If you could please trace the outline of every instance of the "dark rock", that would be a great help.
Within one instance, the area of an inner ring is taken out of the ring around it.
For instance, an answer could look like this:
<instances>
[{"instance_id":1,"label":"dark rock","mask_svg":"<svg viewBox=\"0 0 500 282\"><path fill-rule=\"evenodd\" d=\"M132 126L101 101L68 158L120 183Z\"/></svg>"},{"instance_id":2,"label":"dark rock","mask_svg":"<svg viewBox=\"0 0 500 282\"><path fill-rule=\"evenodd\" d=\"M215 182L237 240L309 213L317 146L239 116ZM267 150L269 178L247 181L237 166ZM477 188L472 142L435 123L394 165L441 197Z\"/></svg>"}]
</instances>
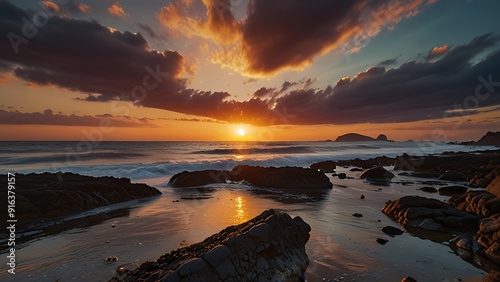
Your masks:
<instances>
[{"instance_id":1,"label":"dark rock","mask_svg":"<svg viewBox=\"0 0 500 282\"><path fill-rule=\"evenodd\" d=\"M459 186L447 186L438 189L440 195L449 196L459 196L467 192L468 188L467 187Z\"/></svg>"},{"instance_id":2,"label":"dark rock","mask_svg":"<svg viewBox=\"0 0 500 282\"><path fill-rule=\"evenodd\" d=\"M388 240L380 238L376 238L378 239L376 240L379 244L384 245L388 242Z\"/></svg>"},{"instance_id":3,"label":"dark rock","mask_svg":"<svg viewBox=\"0 0 500 282\"><path fill-rule=\"evenodd\" d=\"M184 171L175 175L170 178L169 184L173 187L193 187L216 183L226 183L226 179L229 178L229 171L209 170L204 170L202 171L196 171L192 172Z\"/></svg>"},{"instance_id":4,"label":"dark rock","mask_svg":"<svg viewBox=\"0 0 500 282\"><path fill-rule=\"evenodd\" d=\"M365 199L365 196L363 195L361 195L360 199Z\"/></svg>"},{"instance_id":5,"label":"dark rock","mask_svg":"<svg viewBox=\"0 0 500 282\"><path fill-rule=\"evenodd\" d=\"M367 170L360 176L360 178L370 180L382 180L388 182L394 177L394 174L386 170L385 168L381 167L378 167Z\"/></svg>"},{"instance_id":6,"label":"dark rock","mask_svg":"<svg viewBox=\"0 0 500 282\"><path fill-rule=\"evenodd\" d=\"M483 146L500 146L500 132L488 132L476 142L472 141L473 142L463 142L462 144L466 145Z\"/></svg>"},{"instance_id":7,"label":"dark rock","mask_svg":"<svg viewBox=\"0 0 500 282\"><path fill-rule=\"evenodd\" d=\"M438 200L415 196L406 196L394 201L387 202L383 210L384 214L400 223L405 229L412 228L429 231L438 231L451 233L456 230L465 229L472 229L476 228L478 221L483 217L458 210L447 204Z\"/></svg>"},{"instance_id":8,"label":"dark rock","mask_svg":"<svg viewBox=\"0 0 500 282\"><path fill-rule=\"evenodd\" d=\"M440 180L457 181L467 181L467 177L462 173L458 171L453 170L449 170L447 171L441 175L440 175L438 179Z\"/></svg>"},{"instance_id":9,"label":"dark rock","mask_svg":"<svg viewBox=\"0 0 500 282\"><path fill-rule=\"evenodd\" d=\"M326 175L318 171L307 168L295 167L281 167L277 168L273 167L262 167L258 166L240 165L242 166L237 166L231 170L230 175L232 181L240 181L245 180L258 187L264 187L286 189L331 189L332 185Z\"/></svg>"},{"instance_id":10,"label":"dark rock","mask_svg":"<svg viewBox=\"0 0 500 282\"><path fill-rule=\"evenodd\" d=\"M487 191L492 194L498 197L500 197L500 175L497 175L494 179L487 187Z\"/></svg>"},{"instance_id":11,"label":"dark rock","mask_svg":"<svg viewBox=\"0 0 500 282\"><path fill-rule=\"evenodd\" d=\"M349 170L352 172L360 172L365 171L361 168L353 168Z\"/></svg>"},{"instance_id":12,"label":"dark rock","mask_svg":"<svg viewBox=\"0 0 500 282\"><path fill-rule=\"evenodd\" d=\"M489 272L489 273L485 278L484 276L483 282L496 282L500 281L500 272L496 270L493 270Z\"/></svg>"},{"instance_id":13,"label":"dark rock","mask_svg":"<svg viewBox=\"0 0 500 282\"><path fill-rule=\"evenodd\" d=\"M310 226L299 217L292 218L286 214L268 210L251 220L239 225L229 227L199 243L175 250L160 257L157 261L144 263L138 268L127 272L121 276L115 276L110 281L217 281L304 281L304 273L308 266L309 260L305 251L305 245L309 238Z\"/></svg>"},{"instance_id":14,"label":"dark rock","mask_svg":"<svg viewBox=\"0 0 500 282\"><path fill-rule=\"evenodd\" d=\"M337 161L337 166L347 166L345 167L353 166L361 168L366 169L378 166L388 166L393 165L395 159L384 156L380 157L378 157L367 159L361 159L357 158L349 160L343 160Z\"/></svg>"},{"instance_id":15,"label":"dark rock","mask_svg":"<svg viewBox=\"0 0 500 282\"><path fill-rule=\"evenodd\" d=\"M357 218L359 218L363 216L362 214L358 213L354 213L353 216Z\"/></svg>"},{"instance_id":16,"label":"dark rock","mask_svg":"<svg viewBox=\"0 0 500 282\"><path fill-rule=\"evenodd\" d=\"M70 173L48 173L36 174L16 174L16 219L25 222L38 219L47 219L84 211L107 205L114 204L131 200L153 196L162 194L158 190L145 184L132 184L129 179L125 178L103 177L94 177L86 176ZM7 198L6 191L0 191L0 197L3 193L5 199ZM6 175L0 176L6 179Z\"/></svg>"},{"instance_id":17,"label":"dark rock","mask_svg":"<svg viewBox=\"0 0 500 282\"><path fill-rule=\"evenodd\" d=\"M337 176L339 179L343 179L347 178L347 177L346 173L338 173Z\"/></svg>"},{"instance_id":18,"label":"dark rock","mask_svg":"<svg viewBox=\"0 0 500 282\"><path fill-rule=\"evenodd\" d=\"M311 169L319 171L326 173L333 173L336 168L336 163L332 161L325 161L321 162L315 163L310 166Z\"/></svg>"},{"instance_id":19,"label":"dark rock","mask_svg":"<svg viewBox=\"0 0 500 282\"><path fill-rule=\"evenodd\" d=\"M336 137L338 138L334 141L337 142L360 142L371 141L375 141L375 139L371 137L355 133L349 133Z\"/></svg>"},{"instance_id":20,"label":"dark rock","mask_svg":"<svg viewBox=\"0 0 500 282\"><path fill-rule=\"evenodd\" d=\"M418 281L413 278L408 276L406 277L405 277L400 281L403 282L416 282Z\"/></svg>"},{"instance_id":21,"label":"dark rock","mask_svg":"<svg viewBox=\"0 0 500 282\"><path fill-rule=\"evenodd\" d=\"M419 190L430 193L436 193L439 191L436 188L432 187L424 186L426 187L421 187Z\"/></svg>"},{"instance_id":22,"label":"dark rock","mask_svg":"<svg viewBox=\"0 0 500 282\"><path fill-rule=\"evenodd\" d=\"M395 227L390 226L386 226L382 228L382 231L386 234L392 237L396 236L397 235L401 235L405 232L400 229Z\"/></svg>"},{"instance_id":23,"label":"dark rock","mask_svg":"<svg viewBox=\"0 0 500 282\"><path fill-rule=\"evenodd\" d=\"M375 139L378 141L389 141L386 135L382 134L381 134Z\"/></svg>"}]
</instances>

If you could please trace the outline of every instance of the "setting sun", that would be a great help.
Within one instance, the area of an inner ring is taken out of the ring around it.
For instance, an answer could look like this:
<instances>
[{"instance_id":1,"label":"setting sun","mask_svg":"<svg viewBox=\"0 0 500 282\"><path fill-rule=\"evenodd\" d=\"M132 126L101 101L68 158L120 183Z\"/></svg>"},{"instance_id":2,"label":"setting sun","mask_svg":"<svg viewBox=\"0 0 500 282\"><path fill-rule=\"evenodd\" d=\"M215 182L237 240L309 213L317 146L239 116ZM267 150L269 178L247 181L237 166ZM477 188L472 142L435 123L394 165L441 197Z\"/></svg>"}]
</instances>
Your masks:
<instances>
[{"instance_id":1,"label":"setting sun","mask_svg":"<svg viewBox=\"0 0 500 282\"><path fill-rule=\"evenodd\" d=\"M241 136L244 136L246 133L244 129L240 128L236 131L236 135L237 134Z\"/></svg>"}]
</instances>

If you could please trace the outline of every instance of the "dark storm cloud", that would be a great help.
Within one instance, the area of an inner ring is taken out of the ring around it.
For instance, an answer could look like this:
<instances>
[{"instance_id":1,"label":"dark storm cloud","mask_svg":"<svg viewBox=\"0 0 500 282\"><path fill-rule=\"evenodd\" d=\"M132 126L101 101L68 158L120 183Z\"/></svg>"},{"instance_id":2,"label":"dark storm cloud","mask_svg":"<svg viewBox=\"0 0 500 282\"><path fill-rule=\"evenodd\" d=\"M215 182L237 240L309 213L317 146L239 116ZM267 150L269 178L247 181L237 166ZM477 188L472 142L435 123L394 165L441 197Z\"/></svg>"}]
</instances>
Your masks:
<instances>
[{"instance_id":1,"label":"dark storm cloud","mask_svg":"<svg viewBox=\"0 0 500 282\"><path fill-rule=\"evenodd\" d=\"M156 125L151 124L146 120L127 117L115 117L111 115L105 115L91 116L87 115L83 116L69 115L64 115L60 113L54 114L52 110L48 109L41 113L36 112L30 113L24 113L16 111L12 112L0 110L0 124L13 124L20 125L24 124L35 125L50 125L73 126L100 126L103 122L104 119L108 125L110 121L114 127L156 127Z\"/></svg>"},{"instance_id":2,"label":"dark storm cloud","mask_svg":"<svg viewBox=\"0 0 500 282\"><path fill-rule=\"evenodd\" d=\"M496 45L499 40L498 36L487 34L476 38L467 44L456 47L441 59L435 62L409 62L396 69L386 71L384 68L374 67L365 72L359 74L352 79L342 79L335 86L320 90L299 90L293 91L277 99L276 109L287 109L288 113L298 116L292 122L300 124L316 124L329 123L342 124L368 122L373 123L406 122L446 117L451 117L459 115L455 110L466 109L461 115L474 114L474 108L496 105L500 103L500 67L498 63L500 59L500 52L497 48L477 64L473 64L474 59Z\"/></svg>"},{"instance_id":3,"label":"dark storm cloud","mask_svg":"<svg viewBox=\"0 0 500 282\"><path fill-rule=\"evenodd\" d=\"M45 25L32 30L27 39L25 19L31 21L33 15L7 2L0 2L0 34L5 35L0 38L0 61L4 72L13 69L12 74L36 85L52 85L71 90L91 94L86 100L93 101L101 101L120 100L133 101L144 106L164 109L191 114L204 113L208 115L208 110L196 108L205 106L210 107L212 111L217 111L217 106L230 94L198 91L186 89L186 80L181 78L187 65L183 56L177 52L168 50L163 52L151 51L148 44L140 34L112 30L97 23L55 16L49 18Z\"/></svg>"}]
</instances>

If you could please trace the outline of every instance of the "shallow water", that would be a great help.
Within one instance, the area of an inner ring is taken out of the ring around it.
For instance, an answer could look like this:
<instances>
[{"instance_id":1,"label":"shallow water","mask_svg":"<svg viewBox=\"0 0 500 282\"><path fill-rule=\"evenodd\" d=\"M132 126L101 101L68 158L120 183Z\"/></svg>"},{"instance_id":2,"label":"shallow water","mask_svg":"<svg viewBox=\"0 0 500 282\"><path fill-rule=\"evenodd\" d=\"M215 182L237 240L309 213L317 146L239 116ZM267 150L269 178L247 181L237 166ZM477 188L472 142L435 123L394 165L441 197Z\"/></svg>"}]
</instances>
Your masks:
<instances>
[{"instance_id":1,"label":"shallow water","mask_svg":"<svg viewBox=\"0 0 500 282\"><path fill-rule=\"evenodd\" d=\"M392 239L380 230L386 225L399 226L380 211L387 200L393 200L405 195L419 195L441 199L446 197L424 193L416 189L423 185L410 185L392 184L388 186L375 186L358 179L345 179L331 178L334 188L314 197L298 194L277 192L269 194L242 184L222 184L207 186L214 189L183 189L161 188L162 196L146 201L134 203L115 217L90 226L73 228L51 236L43 237L19 247L16 254L18 263L15 276L1 272L0 281L70 281L105 281L113 276L117 266L124 264L140 264L148 260L155 260L161 255L184 245L198 242L230 225L238 224L252 218L269 208L286 211L292 216L301 216L312 228L310 240L305 247L311 262L306 274L307 281L399 281L406 276L411 276L419 281L468 281L484 276L485 272L474 267L454 254L447 245L421 239L405 233ZM168 178L145 179L148 184L160 187ZM204 195L212 198L199 200L181 200L181 196ZM120 261L108 264L102 261L109 256L117 256ZM385 246L376 242L377 237L390 240ZM359 172L346 171L349 176L356 176ZM361 213L364 217L354 218L352 213ZM410 178L398 176L395 181L406 180ZM360 199L361 194L365 196L364 200Z\"/></svg>"}]
</instances>

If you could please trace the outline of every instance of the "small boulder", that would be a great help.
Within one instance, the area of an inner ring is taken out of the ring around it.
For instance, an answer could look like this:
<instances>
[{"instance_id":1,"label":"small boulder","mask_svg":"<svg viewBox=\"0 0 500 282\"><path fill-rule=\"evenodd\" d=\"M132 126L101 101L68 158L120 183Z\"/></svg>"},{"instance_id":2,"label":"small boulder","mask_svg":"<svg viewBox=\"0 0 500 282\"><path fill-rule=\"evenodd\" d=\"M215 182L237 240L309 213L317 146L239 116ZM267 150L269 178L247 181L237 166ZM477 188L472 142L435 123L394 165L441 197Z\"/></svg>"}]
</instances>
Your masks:
<instances>
[{"instance_id":1,"label":"small boulder","mask_svg":"<svg viewBox=\"0 0 500 282\"><path fill-rule=\"evenodd\" d=\"M382 228L382 231L386 234L392 237L396 236L397 235L401 235L405 232L400 229L395 227L390 226L386 226Z\"/></svg>"},{"instance_id":2,"label":"small boulder","mask_svg":"<svg viewBox=\"0 0 500 282\"><path fill-rule=\"evenodd\" d=\"M347 178L347 177L346 173L341 173L337 174L337 176L339 179L343 179Z\"/></svg>"},{"instance_id":3,"label":"small boulder","mask_svg":"<svg viewBox=\"0 0 500 282\"><path fill-rule=\"evenodd\" d=\"M440 195L449 196L459 196L467 192L468 188L467 187L459 186L446 186L448 187L443 187L438 190Z\"/></svg>"},{"instance_id":4,"label":"small boulder","mask_svg":"<svg viewBox=\"0 0 500 282\"><path fill-rule=\"evenodd\" d=\"M418 281L413 278L408 276L406 277L405 277L400 281L403 282L416 282Z\"/></svg>"},{"instance_id":5,"label":"small boulder","mask_svg":"<svg viewBox=\"0 0 500 282\"><path fill-rule=\"evenodd\" d=\"M379 244L384 245L388 242L388 240L380 238L376 238L378 239L376 240Z\"/></svg>"},{"instance_id":6,"label":"small boulder","mask_svg":"<svg viewBox=\"0 0 500 282\"><path fill-rule=\"evenodd\" d=\"M326 173L333 173L336 168L336 163L330 160L329 161L325 161L312 164L310 167L311 169Z\"/></svg>"},{"instance_id":7,"label":"small boulder","mask_svg":"<svg viewBox=\"0 0 500 282\"><path fill-rule=\"evenodd\" d=\"M385 168L381 167L375 167L364 172L360 177L363 179L380 181L381 180L388 182L395 176L394 174L386 170Z\"/></svg>"},{"instance_id":8,"label":"small boulder","mask_svg":"<svg viewBox=\"0 0 500 282\"><path fill-rule=\"evenodd\" d=\"M419 190L429 193L436 193L439 191L436 188L432 187L424 186L426 187L421 187Z\"/></svg>"}]
</instances>

